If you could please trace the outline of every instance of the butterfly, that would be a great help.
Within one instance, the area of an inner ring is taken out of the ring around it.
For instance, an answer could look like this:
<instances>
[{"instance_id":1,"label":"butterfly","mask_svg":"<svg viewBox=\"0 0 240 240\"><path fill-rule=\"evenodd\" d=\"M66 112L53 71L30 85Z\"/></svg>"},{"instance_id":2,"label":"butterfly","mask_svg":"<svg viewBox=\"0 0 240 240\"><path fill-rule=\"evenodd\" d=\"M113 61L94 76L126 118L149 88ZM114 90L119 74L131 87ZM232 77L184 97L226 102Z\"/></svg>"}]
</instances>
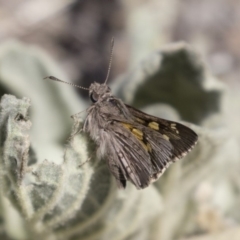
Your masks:
<instances>
[{"instance_id":1,"label":"butterfly","mask_svg":"<svg viewBox=\"0 0 240 240\"><path fill-rule=\"evenodd\" d=\"M161 176L170 164L183 157L190 152L197 142L198 138L197 134L190 128L180 123L159 118L145 113L131 106L126 104L120 99L113 95L110 88L106 83L108 78L111 64L112 52L107 76L105 82L102 84L95 82L91 84L89 88L84 88L71 83L66 83L68 84L88 90L92 104L87 110L87 115L83 127L83 131L87 133L93 139L97 146L97 154L98 158L105 159L109 169L116 181L119 188L125 188L128 180L135 185L137 189L142 189L147 187ZM49 79L62 82L64 82L50 75Z\"/></svg>"}]
</instances>

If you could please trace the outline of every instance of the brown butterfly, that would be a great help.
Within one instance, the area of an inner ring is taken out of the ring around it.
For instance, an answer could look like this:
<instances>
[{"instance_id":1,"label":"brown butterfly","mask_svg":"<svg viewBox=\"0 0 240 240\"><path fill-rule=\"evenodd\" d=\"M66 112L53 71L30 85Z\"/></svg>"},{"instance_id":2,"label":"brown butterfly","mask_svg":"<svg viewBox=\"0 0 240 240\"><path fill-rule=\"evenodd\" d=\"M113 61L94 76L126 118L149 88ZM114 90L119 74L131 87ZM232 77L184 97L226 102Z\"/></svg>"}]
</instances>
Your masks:
<instances>
[{"instance_id":1,"label":"brown butterfly","mask_svg":"<svg viewBox=\"0 0 240 240\"><path fill-rule=\"evenodd\" d=\"M183 157L193 148L197 141L198 137L194 131L187 127L179 123L163 119L149 115L131 106L125 104L121 99L117 98L111 93L111 89L106 84L108 78L111 65L112 55L112 51L106 80L103 84L95 83L91 84L88 90L92 104L87 110L87 114L83 129L84 132L88 133L95 142L97 146L97 156L106 160L108 166L110 171L115 178L119 188L125 188L127 180L131 182L135 185L138 190L146 187L152 182L156 181L170 164ZM62 82L64 82L54 77L50 76L49 79ZM69 83L68 84L81 88L82 87Z\"/></svg>"}]
</instances>

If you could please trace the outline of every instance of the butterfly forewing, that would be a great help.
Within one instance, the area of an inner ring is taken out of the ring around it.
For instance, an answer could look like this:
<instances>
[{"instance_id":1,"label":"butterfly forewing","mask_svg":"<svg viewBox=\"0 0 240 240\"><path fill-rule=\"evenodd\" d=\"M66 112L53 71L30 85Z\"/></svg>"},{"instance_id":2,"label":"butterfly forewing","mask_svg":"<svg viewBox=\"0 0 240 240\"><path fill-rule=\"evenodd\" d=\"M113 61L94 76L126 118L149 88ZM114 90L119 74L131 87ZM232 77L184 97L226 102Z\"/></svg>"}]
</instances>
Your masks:
<instances>
[{"instance_id":1,"label":"butterfly forewing","mask_svg":"<svg viewBox=\"0 0 240 240\"><path fill-rule=\"evenodd\" d=\"M149 115L128 105L126 105L126 106L130 112L135 118L136 122L138 122L158 132L168 141L173 145L173 160L183 157L188 152L192 149L197 142L198 138L197 134L192 130L184 125L181 124L176 122L163 119Z\"/></svg>"},{"instance_id":2,"label":"butterfly forewing","mask_svg":"<svg viewBox=\"0 0 240 240\"><path fill-rule=\"evenodd\" d=\"M111 135L115 137L113 146L120 145L119 149L115 149L115 154L117 158L114 160L119 162L125 174L125 178L129 180L138 188L143 188L148 186L153 181L157 180L159 177L172 162L179 158L183 157L185 153L191 149L196 140L196 134L189 128L177 123L150 116L129 106L130 113L133 120L129 120L115 117L111 134ZM188 135L190 135L192 134L189 141Z\"/></svg>"}]
</instances>

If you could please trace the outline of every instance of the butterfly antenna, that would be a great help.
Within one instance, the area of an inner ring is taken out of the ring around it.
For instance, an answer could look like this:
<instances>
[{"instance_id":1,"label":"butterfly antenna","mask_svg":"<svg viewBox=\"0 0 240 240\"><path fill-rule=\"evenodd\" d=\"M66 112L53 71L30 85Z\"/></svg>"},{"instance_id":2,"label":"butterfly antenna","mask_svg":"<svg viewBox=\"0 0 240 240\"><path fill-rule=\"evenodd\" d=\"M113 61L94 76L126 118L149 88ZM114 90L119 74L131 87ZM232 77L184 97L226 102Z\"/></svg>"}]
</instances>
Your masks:
<instances>
[{"instance_id":1,"label":"butterfly antenna","mask_svg":"<svg viewBox=\"0 0 240 240\"><path fill-rule=\"evenodd\" d=\"M107 83L110 73L112 62L113 53L114 43L114 36L111 41L111 50L109 63L107 75L104 83L105 85Z\"/></svg>"},{"instance_id":2,"label":"butterfly antenna","mask_svg":"<svg viewBox=\"0 0 240 240\"><path fill-rule=\"evenodd\" d=\"M59 82L67 84L81 89L89 91L89 89L87 88L82 87L75 84L63 81L53 76L47 76L49 77L45 77L44 79L48 79Z\"/></svg>"}]
</instances>

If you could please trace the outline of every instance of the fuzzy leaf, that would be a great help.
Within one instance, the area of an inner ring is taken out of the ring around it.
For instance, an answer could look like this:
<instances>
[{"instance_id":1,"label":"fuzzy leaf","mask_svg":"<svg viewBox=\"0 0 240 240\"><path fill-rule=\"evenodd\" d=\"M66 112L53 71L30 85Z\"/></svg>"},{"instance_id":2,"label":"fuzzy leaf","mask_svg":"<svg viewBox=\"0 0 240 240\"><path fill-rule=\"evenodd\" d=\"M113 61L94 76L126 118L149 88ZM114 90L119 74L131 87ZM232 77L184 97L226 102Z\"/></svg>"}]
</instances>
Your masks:
<instances>
[{"instance_id":1,"label":"fuzzy leaf","mask_svg":"<svg viewBox=\"0 0 240 240\"><path fill-rule=\"evenodd\" d=\"M178 44L154 53L132 72L124 76L125 81L121 80L114 85L114 90L127 102L140 107L147 106L145 110L161 117L178 120L183 119L198 122L205 126L211 126L211 129L188 125L199 134L199 143L187 157L172 165L156 183L141 191L136 190L130 183L124 191L118 190L114 179L110 174L105 162L95 160L95 147L87 136L78 132L82 124L79 117L74 117L72 132L62 158L59 149L63 147L63 140L67 140L67 129L70 124L68 117L73 113L84 109L83 103L77 111L69 111L73 102L78 107L79 103L75 97L71 98L73 92L65 85L63 91L59 91L60 85L43 81L42 77L53 75L61 78L61 74L55 74L52 61L39 50L28 48L20 44L11 43L0 50L1 78L0 86L21 96L25 95L33 99L31 116L34 126L38 125L31 137L35 152L30 145L28 131L31 125L28 116L30 102L28 98L19 99L5 94L1 101L0 124L1 167L0 178L1 187L0 202L0 214L2 222L3 235L18 239L133 239L154 239L169 240L192 235L198 232L211 232L228 228L229 216L231 222L239 222L239 194L240 190L238 141L230 134L223 121L219 124L222 111L222 94L226 99L225 88L209 75L199 57L188 45ZM18 69L16 77L10 66ZM14 226L10 224L13 218L18 220ZM33 91L26 91L31 82ZM51 124L46 120L49 116L53 120ZM214 217L211 222L208 218L209 214ZM43 128L38 124L44 121ZM85 163L90 156L92 160ZM45 138L46 134L53 137ZM18 234L13 234L16 228ZM55 70L60 72L56 66ZM52 146L51 141L55 142Z\"/></svg>"},{"instance_id":2,"label":"fuzzy leaf","mask_svg":"<svg viewBox=\"0 0 240 240\"><path fill-rule=\"evenodd\" d=\"M209 75L203 62L198 54L188 45L184 43L176 43L174 44L170 44L161 50L155 52L150 55L143 61L131 72L121 77L115 85L114 88L118 95L127 102L138 108L144 107L148 105L159 103L165 103L177 109L182 119L196 123L200 123L207 117L220 111L220 106L221 92L223 88L219 82Z\"/></svg>"}]
</instances>

